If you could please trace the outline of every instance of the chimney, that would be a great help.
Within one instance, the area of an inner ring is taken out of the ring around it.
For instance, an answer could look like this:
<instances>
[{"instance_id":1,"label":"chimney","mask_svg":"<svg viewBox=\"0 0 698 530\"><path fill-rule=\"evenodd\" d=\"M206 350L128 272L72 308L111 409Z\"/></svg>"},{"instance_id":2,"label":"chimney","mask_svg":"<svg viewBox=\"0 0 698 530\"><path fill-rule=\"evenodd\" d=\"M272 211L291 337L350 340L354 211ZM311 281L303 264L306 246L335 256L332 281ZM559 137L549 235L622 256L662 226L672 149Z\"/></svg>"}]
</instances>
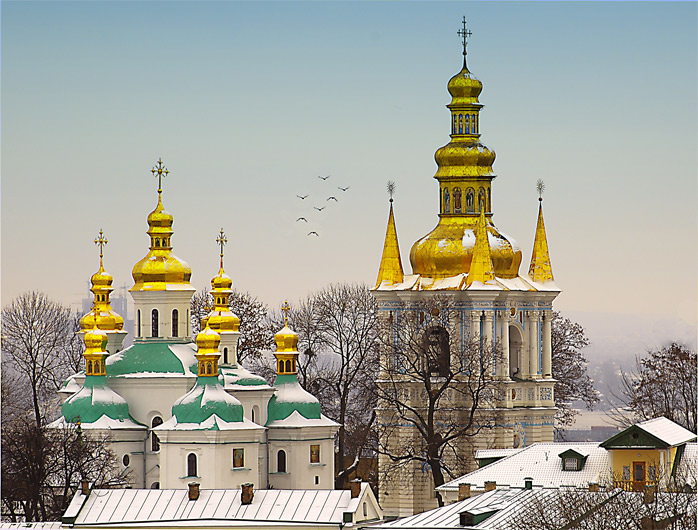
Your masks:
<instances>
[{"instance_id":1,"label":"chimney","mask_svg":"<svg viewBox=\"0 0 698 530\"><path fill-rule=\"evenodd\" d=\"M241 485L241 505L247 505L251 504L254 496L253 485L252 483L245 483Z\"/></svg>"},{"instance_id":2,"label":"chimney","mask_svg":"<svg viewBox=\"0 0 698 530\"><path fill-rule=\"evenodd\" d=\"M192 482L188 484L188 499L191 500L196 500L199 498L200 490L200 484L197 482Z\"/></svg>"},{"instance_id":3,"label":"chimney","mask_svg":"<svg viewBox=\"0 0 698 530\"><path fill-rule=\"evenodd\" d=\"M484 485L485 489L485 492L491 491L496 489L496 482L494 481L486 481Z\"/></svg>"},{"instance_id":4,"label":"chimney","mask_svg":"<svg viewBox=\"0 0 698 530\"><path fill-rule=\"evenodd\" d=\"M533 479L531 477L528 477L524 478L524 489L527 490L532 490L533 483Z\"/></svg>"},{"instance_id":5,"label":"chimney","mask_svg":"<svg viewBox=\"0 0 698 530\"><path fill-rule=\"evenodd\" d=\"M82 480L81 481L81 491L82 495L87 496L89 495L90 491L89 485L89 481L84 479Z\"/></svg>"},{"instance_id":6,"label":"chimney","mask_svg":"<svg viewBox=\"0 0 698 530\"><path fill-rule=\"evenodd\" d=\"M357 479L355 479L350 482L351 498L358 498L360 494L362 482L358 477Z\"/></svg>"},{"instance_id":7,"label":"chimney","mask_svg":"<svg viewBox=\"0 0 698 530\"><path fill-rule=\"evenodd\" d=\"M458 486L458 501L462 501L471 497L471 484L467 483L460 483Z\"/></svg>"},{"instance_id":8,"label":"chimney","mask_svg":"<svg viewBox=\"0 0 698 530\"><path fill-rule=\"evenodd\" d=\"M643 504L652 504L655 500L655 496L656 486L645 484L643 492Z\"/></svg>"},{"instance_id":9,"label":"chimney","mask_svg":"<svg viewBox=\"0 0 698 530\"><path fill-rule=\"evenodd\" d=\"M592 483L594 482L590 483L589 484L589 492L599 492L599 484L597 483Z\"/></svg>"}]
</instances>

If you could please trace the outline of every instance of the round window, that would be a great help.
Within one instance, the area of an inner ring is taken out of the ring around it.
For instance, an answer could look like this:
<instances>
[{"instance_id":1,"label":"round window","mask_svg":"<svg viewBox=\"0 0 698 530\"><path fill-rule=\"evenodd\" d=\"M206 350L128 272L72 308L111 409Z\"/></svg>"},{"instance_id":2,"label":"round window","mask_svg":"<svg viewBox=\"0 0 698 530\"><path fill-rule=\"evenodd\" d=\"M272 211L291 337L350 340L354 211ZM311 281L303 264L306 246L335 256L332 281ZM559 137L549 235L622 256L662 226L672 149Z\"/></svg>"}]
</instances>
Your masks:
<instances>
[{"instance_id":1,"label":"round window","mask_svg":"<svg viewBox=\"0 0 698 530\"><path fill-rule=\"evenodd\" d=\"M130 462L130 458L129 454L124 454L122 461L124 466L127 467L129 466Z\"/></svg>"}]
</instances>

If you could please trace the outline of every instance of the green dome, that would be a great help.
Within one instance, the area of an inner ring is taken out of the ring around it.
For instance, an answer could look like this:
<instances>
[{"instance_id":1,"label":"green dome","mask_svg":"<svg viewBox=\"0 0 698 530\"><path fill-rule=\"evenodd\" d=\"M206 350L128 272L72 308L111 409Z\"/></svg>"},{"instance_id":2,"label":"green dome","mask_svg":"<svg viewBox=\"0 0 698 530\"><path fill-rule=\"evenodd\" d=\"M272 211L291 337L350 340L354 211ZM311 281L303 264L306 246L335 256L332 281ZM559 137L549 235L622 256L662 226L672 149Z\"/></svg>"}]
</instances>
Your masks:
<instances>
[{"instance_id":1,"label":"green dome","mask_svg":"<svg viewBox=\"0 0 698 530\"><path fill-rule=\"evenodd\" d=\"M83 424L92 424L104 416L117 421L134 421L130 416L127 402L107 385L105 376L87 376L82 388L65 401L62 406L62 415L69 423L75 423L79 421Z\"/></svg>"},{"instance_id":2,"label":"green dome","mask_svg":"<svg viewBox=\"0 0 698 530\"><path fill-rule=\"evenodd\" d=\"M297 379L296 374L278 374L275 382L276 392L269 401L268 406L268 419L267 424L273 421L287 419L295 410L306 419L321 419L321 408L318 399L302 388Z\"/></svg>"},{"instance_id":3,"label":"green dome","mask_svg":"<svg viewBox=\"0 0 698 530\"><path fill-rule=\"evenodd\" d=\"M198 424L202 423L214 415L226 422L243 422L243 408L239 400L227 393L220 384L218 377L198 377L195 386L185 395L176 401L172 408L172 414L176 419L178 423L193 423Z\"/></svg>"},{"instance_id":4,"label":"green dome","mask_svg":"<svg viewBox=\"0 0 698 530\"><path fill-rule=\"evenodd\" d=\"M193 343L184 343L170 344L163 342L149 342L147 343L136 343L126 349L109 356L106 361L108 377L116 377L137 374L151 373L155 375L162 374L170 374L197 375L197 362Z\"/></svg>"}]
</instances>

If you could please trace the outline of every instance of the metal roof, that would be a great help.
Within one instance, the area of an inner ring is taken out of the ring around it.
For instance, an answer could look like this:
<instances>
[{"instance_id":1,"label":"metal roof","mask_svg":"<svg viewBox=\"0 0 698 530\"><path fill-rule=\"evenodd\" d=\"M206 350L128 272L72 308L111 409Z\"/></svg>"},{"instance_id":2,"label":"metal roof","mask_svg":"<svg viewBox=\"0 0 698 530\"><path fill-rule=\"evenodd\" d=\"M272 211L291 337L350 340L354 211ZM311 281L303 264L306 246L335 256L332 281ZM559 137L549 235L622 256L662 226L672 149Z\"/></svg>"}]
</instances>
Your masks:
<instances>
[{"instance_id":1,"label":"metal roof","mask_svg":"<svg viewBox=\"0 0 698 530\"><path fill-rule=\"evenodd\" d=\"M691 441L696 440L696 434L664 417L660 417L635 424L636 426L666 443L670 446L674 446Z\"/></svg>"}]
</instances>

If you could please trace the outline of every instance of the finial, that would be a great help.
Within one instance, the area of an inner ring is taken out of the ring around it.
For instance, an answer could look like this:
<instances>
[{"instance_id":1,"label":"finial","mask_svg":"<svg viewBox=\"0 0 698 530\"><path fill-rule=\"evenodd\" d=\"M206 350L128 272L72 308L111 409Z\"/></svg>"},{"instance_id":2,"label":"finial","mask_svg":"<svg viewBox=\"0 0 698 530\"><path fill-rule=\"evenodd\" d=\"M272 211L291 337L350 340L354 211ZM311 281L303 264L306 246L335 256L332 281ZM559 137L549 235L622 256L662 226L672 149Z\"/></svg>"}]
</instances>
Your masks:
<instances>
[{"instance_id":1,"label":"finial","mask_svg":"<svg viewBox=\"0 0 698 530\"><path fill-rule=\"evenodd\" d=\"M100 230L97 238L95 238L94 243L100 247L100 266L104 265L103 264L103 246L107 244L108 240L104 237L103 231L101 228Z\"/></svg>"},{"instance_id":2,"label":"finial","mask_svg":"<svg viewBox=\"0 0 698 530\"><path fill-rule=\"evenodd\" d=\"M388 181L387 186L387 190L389 194L391 204L393 201L393 196L395 192L396 187L394 181Z\"/></svg>"},{"instance_id":3,"label":"finial","mask_svg":"<svg viewBox=\"0 0 698 530\"><path fill-rule=\"evenodd\" d=\"M291 307L288 302L289 301L285 301L281 308L281 309L284 313L284 327L287 327L288 319L288 313L291 309Z\"/></svg>"},{"instance_id":4,"label":"finial","mask_svg":"<svg viewBox=\"0 0 698 530\"><path fill-rule=\"evenodd\" d=\"M220 264L221 270L223 267L224 247L227 243L228 241L224 233L223 228L221 228L220 232L216 240L220 247Z\"/></svg>"},{"instance_id":5,"label":"finial","mask_svg":"<svg viewBox=\"0 0 698 530\"><path fill-rule=\"evenodd\" d=\"M543 202L542 201L542 196L545 189L545 185L543 180L542 179L538 179L536 184L536 188L539 195L539 201Z\"/></svg>"},{"instance_id":6,"label":"finial","mask_svg":"<svg viewBox=\"0 0 698 530\"><path fill-rule=\"evenodd\" d=\"M467 39L472 35L471 31L467 29L466 24L466 19L463 15L462 24L462 29L459 29L457 33L462 39L463 48L464 64L465 68L465 57L467 54Z\"/></svg>"},{"instance_id":7,"label":"finial","mask_svg":"<svg viewBox=\"0 0 698 530\"><path fill-rule=\"evenodd\" d=\"M161 158L159 158L156 166L153 167L151 171L154 176L157 175L158 177L158 194L161 195L162 191L161 184L162 176L167 176L169 172L167 168L163 166Z\"/></svg>"}]
</instances>

